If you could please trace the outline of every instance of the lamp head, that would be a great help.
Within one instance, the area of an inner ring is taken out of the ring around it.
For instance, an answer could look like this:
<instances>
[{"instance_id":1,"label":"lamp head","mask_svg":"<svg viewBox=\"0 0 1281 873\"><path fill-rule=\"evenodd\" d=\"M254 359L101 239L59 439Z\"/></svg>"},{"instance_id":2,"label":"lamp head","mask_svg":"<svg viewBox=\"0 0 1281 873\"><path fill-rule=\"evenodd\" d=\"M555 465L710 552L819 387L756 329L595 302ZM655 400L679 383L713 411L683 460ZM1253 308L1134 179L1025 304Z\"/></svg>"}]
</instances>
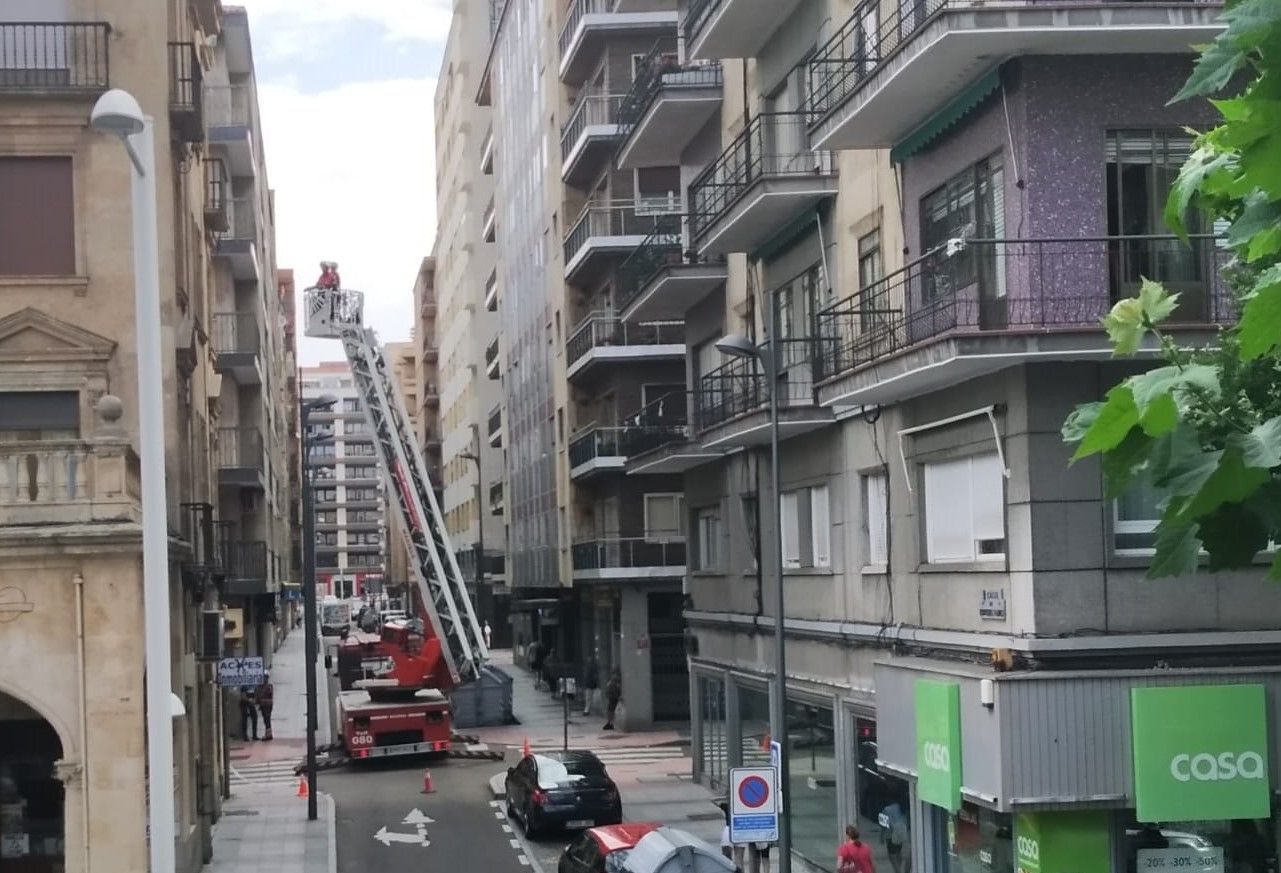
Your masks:
<instances>
[{"instance_id":1,"label":"lamp head","mask_svg":"<svg viewBox=\"0 0 1281 873\"><path fill-rule=\"evenodd\" d=\"M128 92L121 89L111 89L104 93L96 102L91 112L90 121L92 127L102 132L114 134L123 138L141 132L144 126L144 117L138 101Z\"/></svg>"},{"instance_id":2,"label":"lamp head","mask_svg":"<svg viewBox=\"0 0 1281 873\"><path fill-rule=\"evenodd\" d=\"M727 355L740 358L760 358L760 352L754 343L745 336L738 334L726 336L715 342L715 348Z\"/></svg>"}]
</instances>

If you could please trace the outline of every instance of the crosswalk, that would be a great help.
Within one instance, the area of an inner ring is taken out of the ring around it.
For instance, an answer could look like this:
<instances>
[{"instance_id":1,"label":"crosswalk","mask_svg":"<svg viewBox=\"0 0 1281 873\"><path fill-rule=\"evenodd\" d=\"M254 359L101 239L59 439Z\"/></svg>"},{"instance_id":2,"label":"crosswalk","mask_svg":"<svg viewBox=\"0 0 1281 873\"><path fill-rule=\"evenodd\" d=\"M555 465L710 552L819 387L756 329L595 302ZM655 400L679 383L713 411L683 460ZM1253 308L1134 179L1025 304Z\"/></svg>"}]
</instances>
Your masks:
<instances>
[{"instance_id":1,"label":"crosswalk","mask_svg":"<svg viewBox=\"0 0 1281 873\"><path fill-rule=\"evenodd\" d=\"M294 785L298 778L293 774L296 762L291 759L284 759L255 763L232 763L230 768L231 786L244 785L268 786L273 785Z\"/></svg>"},{"instance_id":2,"label":"crosswalk","mask_svg":"<svg viewBox=\"0 0 1281 873\"><path fill-rule=\"evenodd\" d=\"M653 765L680 761L689 757L689 747L681 745L633 747L595 747L587 750L593 753L607 766L630 766ZM533 745L530 750L536 754L548 751L560 751L561 745Z\"/></svg>"}]
</instances>

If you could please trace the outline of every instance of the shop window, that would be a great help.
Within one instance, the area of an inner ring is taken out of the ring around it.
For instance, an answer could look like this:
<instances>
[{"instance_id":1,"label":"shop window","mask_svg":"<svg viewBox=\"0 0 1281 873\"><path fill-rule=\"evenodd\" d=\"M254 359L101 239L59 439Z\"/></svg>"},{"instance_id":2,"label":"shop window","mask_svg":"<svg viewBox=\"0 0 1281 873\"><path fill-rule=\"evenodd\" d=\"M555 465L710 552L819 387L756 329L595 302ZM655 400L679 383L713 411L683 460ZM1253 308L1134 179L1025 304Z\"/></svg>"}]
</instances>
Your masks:
<instances>
[{"instance_id":1,"label":"shop window","mask_svg":"<svg viewBox=\"0 0 1281 873\"><path fill-rule=\"evenodd\" d=\"M856 800L857 822L862 838L872 849L877 869L900 873L913 869L911 850L910 789L907 782L891 774L881 772L878 764L877 724L873 719L855 717L853 723L856 769Z\"/></svg>"},{"instance_id":2,"label":"shop window","mask_svg":"<svg viewBox=\"0 0 1281 873\"><path fill-rule=\"evenodd\" d=\"M937 867L939 873L973 873L978 870L987 873L1015 873L1014 861L1013 816L997 812L966 802L957 813L951 815L936 807L930 807L934 821L935 846L940 847L940 862Z\"/></svg>"},{"instance_id":3,"label":"shop window","mask_svg":"<svg viewBox=\"0 0 1281 873\"><path fill-rule=\"evenodd\" d=\"M787 739L790 768L790 777L786 790L786 809L791 821L793 850L815 864L825 867L831 865L834 854L833 834L840 834L841 824L837 819L837 767L833 708L790 699L786 706Z\"/></svg>"},{"instance_id":4,"label":"shop window","mask_svg":"<svg viewBox=\"0 0 1281 873\"><path fill-rule=\"evenodd\" d=\"M729 766L728 755L725 685L723 680L711 677L698 677L698 702L701 730L699 741L699 768L705 782L713 791L724 789Z\"/></svg>"},{"instance_id":5,"label":"shop window","mask_svg":"<svg viewBox=\"0 0 1281 873\"><path fill-rule=\"evenodd\" d=\"M783 492L782 499L783 547L783 562L785 568L813 567L818 568L831 567L830 545L831 535L828 489L826 485Z\"/></svg>"},{"instance_id":6,"label":"shop window","mask_svg":"<svg viewBox=\"0 0 1281 873\"><path fill-rule=\"evenodd\" d=\"M1196 870L1220 873L1271 873L1278 869L1277 837L1275 819L1165 822L1158 824L1136 822L1132 810L1125 814L1123 853L1126 873L1140 873L1153 870Z\"/></svg>"},{"instance_id":7,"label":"shop window","mask_svg":"<svg viewBox=\"0 0 1281 873\"><path fill-rule=\"evenodd\" d=\"M862 476L862 489L865 514L863 527L864 537L864 566L884 568L888 565L888 478L884 472Z\"/></svg>"},{"instance_id":8,"label":"shop window","mask_svg":"<svg viewBox=\"0 0 1281 873\"><path fill-rule=\"evenodd\" d=\"M1005 551L1004 508L1004 478L998 456L994 453L924 464L924 484L926 560L930 563L975 562L1003 559Z\"/></svg>"},{"instance_id":9,"label":"shop window","mask_svg":"<svg viewBox=\"0 0 1281 873\"><path fill-rule=\"evenodd\" d=\"M737 703L739 732L737 747L740 756L736 766L751 767L770 766L769 742L770 738L770 704L767 690L762 687L739 684L737 688Z\"/></svg>"}]
</instances>

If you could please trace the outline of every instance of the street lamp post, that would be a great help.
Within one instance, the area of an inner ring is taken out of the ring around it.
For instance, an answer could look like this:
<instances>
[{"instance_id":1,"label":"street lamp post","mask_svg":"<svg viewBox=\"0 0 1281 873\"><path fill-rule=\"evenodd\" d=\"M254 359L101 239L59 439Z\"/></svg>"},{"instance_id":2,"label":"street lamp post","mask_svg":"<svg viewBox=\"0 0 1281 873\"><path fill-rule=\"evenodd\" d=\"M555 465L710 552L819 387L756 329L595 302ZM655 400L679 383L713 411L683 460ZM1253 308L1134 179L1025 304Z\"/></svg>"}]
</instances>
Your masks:
<instances>
[{"instance_id":1,"label":"street lamp post","mask_svg":"<svg viewBox=\"0 0 1281 873\"><path fill-rule=\"evenodd\" d=\"M774 505L775 533L774 575L776 598L774 629L775 663L772 737L779 745L779 786L785 797L790 775L790 767L786 723L786 684L782 510L780 486L778 400L777 395L780 359L777 338L777 309L772 293L767 303L770 321L765 348L761 348L743 335L729 335L716 342L717 349L731 356L758 360L761 364L767 385L770 425L772 501ZM779 873L791 873L791 823L787 810L783 809L779 818Z\"/></svg>"},{"instance_id":2,"label":"street lamp post","mask_svg":"<svg viewBox=\"0 0 1281 873\"><path fill-rule=\"evenodd\" d=\"M139 453L141 467L147 751L149 790L148 819L150 869L155 873L171 873L175 870L174 796L168 540L161 336L155 155L152 119L144 115L136 99L126 91L114 88L101 95L92 110L90 120L93 128L119 137L131 161L132 226L138 383Z\"/></svg>"},{"instance_id":3,"label":"street lamp post","mask_svg":"<svg viewBox=\"0 0 1281 873\"><path fill-rule=\"evenodd\" d=\"M316 595L314 508L311 452L310 417L313 412L330 408L338 401L335 397L324 396L311 400L304 400L300 406L300 418L303 472L303 572L307 713L306 740L306 773L308 792L308 820L316 820L318 816L316 786L317 767L316 760L316 732L318 724L316 667L319 646Z\"/></svg>"}]
</instances>

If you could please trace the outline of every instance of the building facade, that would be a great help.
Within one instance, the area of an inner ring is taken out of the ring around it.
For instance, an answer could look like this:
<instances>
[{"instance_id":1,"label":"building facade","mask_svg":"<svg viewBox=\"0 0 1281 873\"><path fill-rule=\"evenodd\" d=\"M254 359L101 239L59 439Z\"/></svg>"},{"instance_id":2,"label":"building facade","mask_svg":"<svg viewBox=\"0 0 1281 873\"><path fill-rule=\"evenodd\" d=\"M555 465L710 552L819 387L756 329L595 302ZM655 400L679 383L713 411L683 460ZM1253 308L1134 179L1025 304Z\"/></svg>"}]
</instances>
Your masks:
<instances>
[{"instance_id":1,"label":"building facade","mask_svg":"<svg viewBox=\"0 0 1281 873\"><path fill-rule=\"evenodd\" d=\"M286 361L272 254L273 234L252 80L252 55L244 13L211 0L177 5L144 0L104 5L68 0L8 3L0 13L0 321L0 672L0 837L5 851L0 866L33 871L135 871L147 867L147 798L139 463L129 161L115 138L95 132L87 123L94 100L111 86L130 91L154 124L164 396L165 470L169 532L176 869L197 871L212 852L211 831L225 793L223 707L214 662L227 650L270 655L278 636L272 624L289 549L288 429L268 412L284 398ZM221 316L241 305L256 319L256 388L247 391L227 360ZM263 431L253 453L238 440L240 423ZM242 547L247 540L265 544L257 554ZM240 196L254 204L247 213L236 205Z\"/></svg>"},{"instance_id":2,"label":"building facade","mask_svg":"<svg viewBox=\"0 0 1281 873\"><path fill-rule=\"evenodd\" d=\"M315 511L317 595L350 598L380 593L387 578L387 516L384 486L366 414L346 361L338 361L300 368L301 394L304 401L332 397L337 401L331 409L312 412L308 420L314 425L309 461Z\"/></svg>"},{"instance_id":3,"label":"building facade","mask_svg":"<svg viewBox=\"0 0 1281 873\"><path fill-rule=\"evenodd\" d=\"M420 393L418 344L416 338L410 341L386 343L383 348L384 360L391 369L411 426L417 435L423 426L420 419L423 414ZM404 587L411 577L410 554L405 544L403 528L396 512L389 511L387 515L388 540L386 549L387 565L387 585L392 588ZM433 471L433 465L428 462L429 476Z\"/></svg>"}]
</instances>

